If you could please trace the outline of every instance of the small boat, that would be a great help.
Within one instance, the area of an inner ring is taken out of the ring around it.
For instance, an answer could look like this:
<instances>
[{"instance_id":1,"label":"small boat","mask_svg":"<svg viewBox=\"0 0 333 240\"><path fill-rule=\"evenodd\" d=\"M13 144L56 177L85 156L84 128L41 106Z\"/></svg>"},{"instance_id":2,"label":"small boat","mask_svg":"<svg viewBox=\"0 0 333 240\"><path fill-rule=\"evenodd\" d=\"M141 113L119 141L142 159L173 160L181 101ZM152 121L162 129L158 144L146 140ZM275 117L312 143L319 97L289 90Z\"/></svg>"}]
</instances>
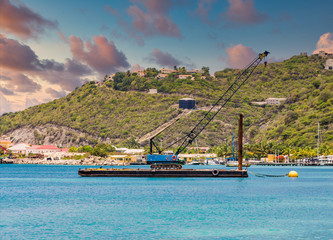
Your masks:
<instances>
[{"instance_id":1,"label":"small boat","mask_svg":"<svg viewBox=\"0 0 333 240\"><path fill-rule=\"evenodd\" d=\"M226 163L226 167L238 167L238 161L227 161ZM246 162L243 161L242 163L242 167L250 167L251 165L250 163Z\"/></svg>"}]
</instances>

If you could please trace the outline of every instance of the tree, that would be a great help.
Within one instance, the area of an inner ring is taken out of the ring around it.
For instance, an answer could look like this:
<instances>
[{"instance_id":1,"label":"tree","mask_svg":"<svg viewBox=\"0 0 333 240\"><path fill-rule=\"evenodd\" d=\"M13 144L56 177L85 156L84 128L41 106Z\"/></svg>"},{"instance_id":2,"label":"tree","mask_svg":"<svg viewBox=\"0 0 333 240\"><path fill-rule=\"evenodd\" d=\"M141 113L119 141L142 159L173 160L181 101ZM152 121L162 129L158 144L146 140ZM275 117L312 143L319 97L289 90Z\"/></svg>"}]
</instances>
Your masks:
<instances>
[{"instance_id":1,"label":"tree","mask_svg":"<svg viewBox=\"0 0 333 240\"><path fill-rule=\"evenodd\" d=\"M207 67L203 66L202 69L203 75L206 76L210 76L209 69L209 67Z\"/></svg>"}]
</instances>

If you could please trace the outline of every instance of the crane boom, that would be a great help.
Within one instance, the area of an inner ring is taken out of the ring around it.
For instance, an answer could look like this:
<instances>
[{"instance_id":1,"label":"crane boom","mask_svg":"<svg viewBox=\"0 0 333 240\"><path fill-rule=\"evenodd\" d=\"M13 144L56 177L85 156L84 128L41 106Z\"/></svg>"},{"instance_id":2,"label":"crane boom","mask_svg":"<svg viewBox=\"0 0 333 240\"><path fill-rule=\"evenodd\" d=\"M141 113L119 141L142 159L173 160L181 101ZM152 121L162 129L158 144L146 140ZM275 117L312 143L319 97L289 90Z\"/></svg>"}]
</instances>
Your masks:
<instances>
[{"instance_id":1,"label":"crane boom","mask_svg":"<svg viewBox=\"0 0 333 240\"><path fill-rule=\"evenodd\" d=\"M163 149L159 149L157 145L154 141L155 136L150 139L150 155L147 156L147 163L149 158L151 158L150 163L157 162L156 158L158 158L160 162L164 161L163 159L164 155L159 157L152 155L152 146L154 146L160 154L166 149L168 149L177 143L181 142L181 143L174 155L172 157L174 161L178 159L178 154L182 152L187 146L193 142L212 120L230 100L233 96L239 89L247 80L251 75L260 63L270 52L266 51L259 54L257 58L256 58L238 75L236 79L229 87L224 93L212 106L198 122L190 132L180 139L175 141ZM167 156L165 162L169 161Z\"/></svg>"},{"instance_id":2,"label":"crane boom","mask_svg":"<svg viewBox=\"0 0 333 240\"><path fill-rule=\"evenodd\" d=\"M195 138L201 133L212 120L220 111L238 90L246 81L248 79L259 64L270 52L266 51L262 53L248 65L246 69L241 72L236 79L230 86L226 91L213 105L210 109L190 132L190 133L185 136L181 145L179 146L175 155L177 155L185 149L188 145L192 143Z\"/></svg>"}]
</instances>

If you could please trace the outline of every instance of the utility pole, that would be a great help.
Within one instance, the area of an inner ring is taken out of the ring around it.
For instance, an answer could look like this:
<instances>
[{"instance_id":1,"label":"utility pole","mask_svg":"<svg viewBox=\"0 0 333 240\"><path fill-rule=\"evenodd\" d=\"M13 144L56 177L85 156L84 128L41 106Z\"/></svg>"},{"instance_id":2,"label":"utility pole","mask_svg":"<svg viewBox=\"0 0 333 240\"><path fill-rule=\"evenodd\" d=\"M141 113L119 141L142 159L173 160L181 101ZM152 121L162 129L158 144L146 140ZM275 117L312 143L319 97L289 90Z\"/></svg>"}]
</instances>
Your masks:
<instances>
[{"instance_id":1,"label":"utility pole","mask_svg":"<svg viewBox=\"0 0 333 240\"><path fill-rule=\"evenodd\" d=\"M243 150L243 116L244 115L240 114L239 123L239 128L238 145L238 170L242 170L242 166Z\"/></svg>"}]
</instances>

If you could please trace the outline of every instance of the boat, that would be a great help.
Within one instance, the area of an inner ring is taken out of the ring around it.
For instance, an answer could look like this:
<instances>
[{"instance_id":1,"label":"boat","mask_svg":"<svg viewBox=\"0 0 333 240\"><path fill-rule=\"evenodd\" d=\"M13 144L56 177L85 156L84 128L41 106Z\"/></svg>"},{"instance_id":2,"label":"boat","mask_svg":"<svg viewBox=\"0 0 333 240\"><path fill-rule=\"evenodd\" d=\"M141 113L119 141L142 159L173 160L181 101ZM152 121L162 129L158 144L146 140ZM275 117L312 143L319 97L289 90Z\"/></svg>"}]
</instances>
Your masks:
<instances>
[{"instance_id":1,"label":"boat","mask_svg":"<svg viewBox=\"0 0 333 240\"><path fill-rule=\"evenodd\" d=\"M226 167L238 167L238 161L227 161L226 163ZM249 167L252 165L248 162L242 162L242 167Z\"/></svg>"},{"instance_id":2,"label":"boat","mask_svg":"<svg viewBox=\"0 0 333 240\"><path fill-rule=\"evenodd\" d=\"M208 177L227 178L231 178L235 177L240 178L247 178L248 176L247 170L242 170L234 169L230 170L222 169L158 169L152 168L148 169L140 168L135 169L125 168L105 168L99 167L101 168L93 168L79 169L78 174L83 177L169 177L167 178L176 177Z\"/></svg>"}]
</instances>

